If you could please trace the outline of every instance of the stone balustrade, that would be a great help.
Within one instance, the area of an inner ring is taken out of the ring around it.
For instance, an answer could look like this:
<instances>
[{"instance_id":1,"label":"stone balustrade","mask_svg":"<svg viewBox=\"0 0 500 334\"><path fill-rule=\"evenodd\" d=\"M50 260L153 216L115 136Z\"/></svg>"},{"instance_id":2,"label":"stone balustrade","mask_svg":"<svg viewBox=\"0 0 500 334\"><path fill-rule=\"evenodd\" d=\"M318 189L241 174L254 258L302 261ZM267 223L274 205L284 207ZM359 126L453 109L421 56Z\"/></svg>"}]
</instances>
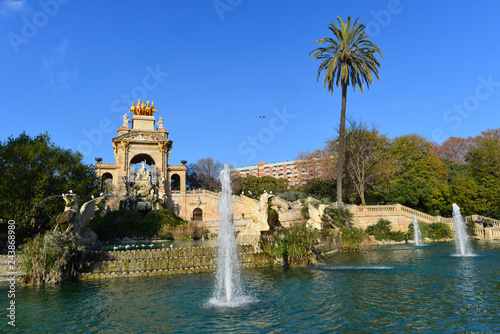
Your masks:
<instances>
[{"instance_id":1,"label":"stone balustrade","mask_svg":"<svg viewBox=\"0 0 500 334\"><path fill-rule=\"evenodd\" d=\"M216 271L215 259L217 255L217 247L188 247L186 248L172 248L133 250L124 251L92 252L87 254L84 262L82 262L80 270L82 279L104 278L111 277L128 277L162 275L181 274L205 272ZM273 264L272 258L266 254L254 250L254 246L248 245L240 245L238 247L240 254L240 260L243 268L254 267L269 266Z\"/></svg>"},{"instance_id":2,"label":"stone balustrade","mask_svg":"<svg viewBox=\"0 0 500 334\"><path fill-rule=\"evenodd\" d=\"M434 223L439 222L447 224L453 230L453 218L447 218L439 216L433 216L399 204L392 205L372 205L354 206L356 205L349 206L350 211L354 214L354 226L361 227L364 229L368 226L376 223L378 219L383 218L391 221L395 230L407 231L409 225L413 222L414 216L416 216L418 220L427 223Z\"/></svg>"}]
</instances>

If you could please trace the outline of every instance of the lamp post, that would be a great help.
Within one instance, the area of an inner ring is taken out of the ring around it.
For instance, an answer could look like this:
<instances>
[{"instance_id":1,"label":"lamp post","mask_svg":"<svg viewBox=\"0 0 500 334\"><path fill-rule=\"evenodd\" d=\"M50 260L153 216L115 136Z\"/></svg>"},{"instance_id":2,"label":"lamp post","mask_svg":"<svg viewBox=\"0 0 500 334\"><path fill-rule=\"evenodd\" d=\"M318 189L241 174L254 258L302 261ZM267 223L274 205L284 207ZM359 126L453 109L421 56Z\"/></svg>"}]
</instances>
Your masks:
<instances>
[{"instance_id":1,"label":"lamp post","mask_svg":"<svg viewBox=\"0 0 500 334\"><path fill-rule=\"evenodd\" d=\"M103 192L102 191L101 182L102 184L101 175L101 169L100 165L101 165L103 159L99 157L97 157L95 158L96 164L96 169L98 169L98 185L99 193Z\"/></svg>"}]
</instances>

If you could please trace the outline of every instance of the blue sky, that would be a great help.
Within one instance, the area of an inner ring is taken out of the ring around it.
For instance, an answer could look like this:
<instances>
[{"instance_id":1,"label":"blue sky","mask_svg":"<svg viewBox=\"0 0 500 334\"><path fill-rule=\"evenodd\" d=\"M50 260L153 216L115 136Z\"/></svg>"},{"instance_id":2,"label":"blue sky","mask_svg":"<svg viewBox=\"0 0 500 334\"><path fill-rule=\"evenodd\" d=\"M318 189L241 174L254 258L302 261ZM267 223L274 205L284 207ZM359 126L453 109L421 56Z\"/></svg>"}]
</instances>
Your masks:
<instances>
[{"instance_id":1,"label":"blue sky","mask_svg":"<svg viewBox=\"0 0 500 334\"><path fill-rule=\"evenodd\" d=\"M153 100L173 143L171 163L192 162L209 157L241 167L263 161L276 162L296 159L298 153L323 147L326 139L334 136L334 129L340 118L340 90L330 95L316 79L319 63L308 56L316 40L329 36L328 23L350 15L366 24L368 33L384 54L380 69L380 80L363 93L348 91L347 112L351 117L378 124L381 132L392 138L414 132L439 143L451 136L465 137L478 135L483 130L500 127L499 2L443 1L400 0L382 1L276 1L251 0L167 1L103 1L49 0L35 1L1 0L0 5L0 78L1 106L0 141L25 132L32 135L48 132L57 145L82 152L86 163L94 163L94 157L102 157L105 162L114 162L111 142L133 99Z\"/></svg>"}]
</instances>

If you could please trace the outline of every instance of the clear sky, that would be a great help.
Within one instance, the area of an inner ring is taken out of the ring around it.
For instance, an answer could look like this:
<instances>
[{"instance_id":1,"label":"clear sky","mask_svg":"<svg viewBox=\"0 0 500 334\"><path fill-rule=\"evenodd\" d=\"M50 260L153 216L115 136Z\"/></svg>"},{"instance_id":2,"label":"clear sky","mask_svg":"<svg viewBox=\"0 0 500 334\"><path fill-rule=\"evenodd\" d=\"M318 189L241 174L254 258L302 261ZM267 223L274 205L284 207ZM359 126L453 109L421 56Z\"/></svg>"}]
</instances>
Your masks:
<instances>
[{"instance_id":1,"label":"clear sky","mask_svg":"<svg viewBox=\"0 0 500 334\"><path fill-rule=\"evenodd\" d=\"M83 152L86 163L94 163L94 157L102 157L105 162L114 162L112 140L133 100L153 100L173 143L171 163L192 162L208 157L231 163L236 167L252 165L262 161L277 162L296 159L298 153L323 147L326 139L332 137L340 116L341 97L339 89L330 95L316 79L319 63L308 56L318 39L329 36L328 23L351 15L367 25L367 32L382 51L380 79L362 94L348 90L347 114L355 118L378 124L381 132L392 138L414 132L439 143L451 136L465 137L478 135L483 130L500 127L500 2L402 0L398 1L287 1L241 0L175 1L110 1L44 0L38 1L0 0L0 90L1 103L0 141L25 132L32 135L48 132L56 145Z\"/></svg>"}]
</instances>

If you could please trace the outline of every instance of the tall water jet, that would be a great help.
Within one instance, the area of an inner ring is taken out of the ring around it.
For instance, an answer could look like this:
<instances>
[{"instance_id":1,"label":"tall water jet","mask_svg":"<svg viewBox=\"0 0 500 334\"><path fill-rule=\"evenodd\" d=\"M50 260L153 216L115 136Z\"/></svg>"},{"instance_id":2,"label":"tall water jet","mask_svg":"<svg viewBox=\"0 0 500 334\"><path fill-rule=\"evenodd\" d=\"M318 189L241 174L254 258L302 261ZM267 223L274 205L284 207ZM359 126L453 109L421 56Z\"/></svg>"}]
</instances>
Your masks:
<instances>
[{"instance_id":1,"label":"tall water jet","mask_svg":"<svg viewBox=\"0 0 500 334\"><path fill-rule=\"evenodd\" d=\"M422 244L422 239L421 232L418 220L415 214L414 217L413 223L414 233L414 242L415 246L421 246Z\"/></svg>"},{"instance_id":2,"label":"tall water jet","mask_svg":"<svg viewBox=\"0 0 500 334\"><path fill-rule=\"evenodd\" d=\"M216 272L216 280L214 294L209 303L220 306L239 306L245 299L242 293L240 281L240 277L241 265L238 257L238 253L234 231L232 223L233 219L233 210L234 204L232 198L232 192L230 180L230 169L228 164L225 164L220 176L222 187L220 202L218 207L220 215L220 225L218 241L219 244L216 262L217 267Z\"/></svg>"},{"instance_id":3,"label":"tall water jet","mask_svg":"<svg viewBox=\"0 0 500 334\"><path fill-rule=\"evenodd\" d=\"M466 225L459 208L454 202L453 205L453 215L455 234L455 246L457 251L456 255L461 256L473 256L474 254L471 247L467 233L466 229Z\"/></svg>"}]
</instances>

